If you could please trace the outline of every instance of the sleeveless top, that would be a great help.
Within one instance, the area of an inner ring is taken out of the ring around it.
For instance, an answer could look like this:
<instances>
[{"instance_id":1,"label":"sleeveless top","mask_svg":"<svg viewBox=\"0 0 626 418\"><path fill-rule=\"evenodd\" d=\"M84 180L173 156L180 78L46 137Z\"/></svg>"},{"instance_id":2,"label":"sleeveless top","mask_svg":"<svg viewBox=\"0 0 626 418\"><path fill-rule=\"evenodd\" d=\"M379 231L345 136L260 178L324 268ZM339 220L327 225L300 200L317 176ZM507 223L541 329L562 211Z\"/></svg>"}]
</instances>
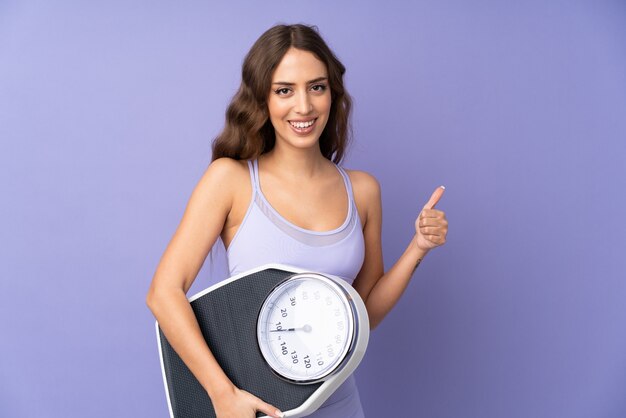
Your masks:
<instances>
[{"instance_id":1,"label":"sleeveless top","mask_svg":"<svg viewBox=\"0 0 626 418\"><path fill-rule=\"evenodd\" d=\"M252 186L252 197L244 218L226 252L230 277L264 264L273 263L287 264L304 269L337 276L352 283L360 270L364 259L364 237L353 194L350 180L346 172L339 166L335 166L343 178L348 200L348 212L345 220L341 226L331 231L313 231L298 227L281 216L271 205L262 193L259 180L258 161L248 161ZM311 417L320 418L360 418L364 417L354 377L351 375Z\"/></svg>"}]
</instances>

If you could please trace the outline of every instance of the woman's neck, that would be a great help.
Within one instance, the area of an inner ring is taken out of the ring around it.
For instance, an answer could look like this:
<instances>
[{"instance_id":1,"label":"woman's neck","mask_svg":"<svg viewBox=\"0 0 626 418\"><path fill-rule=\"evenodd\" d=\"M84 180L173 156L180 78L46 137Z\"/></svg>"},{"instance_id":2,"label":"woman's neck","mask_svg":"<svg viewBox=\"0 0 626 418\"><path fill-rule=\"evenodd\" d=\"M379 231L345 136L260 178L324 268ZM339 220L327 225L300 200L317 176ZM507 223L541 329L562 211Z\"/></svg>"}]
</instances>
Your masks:
<instances>
[{"instance_id":1,"label":"woman's neck","mask_svg":"<svg viewBox=\"0 0 626 418\"><path fill-rule=\"evenodd\" d=\"M303 149L287 149L284 147L277 146L269 152L258 158L264 162L265 167L276 173L287 174L293 178L300 179L309 179L314 177L327 168L329 162L321 153L318 147Z\"/></svg>"}]
</instances>

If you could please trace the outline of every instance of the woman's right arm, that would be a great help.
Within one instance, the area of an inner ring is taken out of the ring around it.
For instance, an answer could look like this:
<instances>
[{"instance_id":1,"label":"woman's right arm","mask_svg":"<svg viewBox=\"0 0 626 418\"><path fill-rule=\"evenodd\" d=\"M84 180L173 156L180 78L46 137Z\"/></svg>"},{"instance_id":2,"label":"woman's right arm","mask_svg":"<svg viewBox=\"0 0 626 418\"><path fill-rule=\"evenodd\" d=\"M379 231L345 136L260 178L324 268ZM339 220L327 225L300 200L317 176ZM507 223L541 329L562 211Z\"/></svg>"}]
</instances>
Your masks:
<instances>
[{"instance_id":1,"label":"woman's right arm","mask_svg":"<svg viewBox=\"0 0 626 418\"><path fill-rule=\"evenodd\" d=\"M236 190L242 180L250 182L245 171L242 179L242 167L237 161L226 159L218 159L211 164L202 177L192 194L180 224L162 256L152 281L146 301L171 345L209 395L219 418L234 417L254 417L257 410L271 416L281 416L280 412L273 406L236 387L225 374L213 356L202 335L195 316L187 299L186 294L196 277L208 254L227 221L232 208Z\"/></svg>"}]
</instances>

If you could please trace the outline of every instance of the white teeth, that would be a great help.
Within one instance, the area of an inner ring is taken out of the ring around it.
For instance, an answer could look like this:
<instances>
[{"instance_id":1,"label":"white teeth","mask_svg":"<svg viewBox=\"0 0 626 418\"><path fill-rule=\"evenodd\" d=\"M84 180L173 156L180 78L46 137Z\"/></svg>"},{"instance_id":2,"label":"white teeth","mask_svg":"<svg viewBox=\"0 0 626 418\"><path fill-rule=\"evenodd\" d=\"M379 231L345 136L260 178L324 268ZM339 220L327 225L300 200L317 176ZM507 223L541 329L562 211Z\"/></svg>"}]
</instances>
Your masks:
<instances>
[{"instance_id":1,"label":"white teeth","mask_svg":"<svg viewBox=\"0 0 626 418\"><path fill-rule=\"evenodd\" d=\"M298 129L304 129L309 127L316 121L314 120L310 120L312 121L304 122L294 122L290 121L289 123L294 127Z\"/></svg>"}]
</instances>

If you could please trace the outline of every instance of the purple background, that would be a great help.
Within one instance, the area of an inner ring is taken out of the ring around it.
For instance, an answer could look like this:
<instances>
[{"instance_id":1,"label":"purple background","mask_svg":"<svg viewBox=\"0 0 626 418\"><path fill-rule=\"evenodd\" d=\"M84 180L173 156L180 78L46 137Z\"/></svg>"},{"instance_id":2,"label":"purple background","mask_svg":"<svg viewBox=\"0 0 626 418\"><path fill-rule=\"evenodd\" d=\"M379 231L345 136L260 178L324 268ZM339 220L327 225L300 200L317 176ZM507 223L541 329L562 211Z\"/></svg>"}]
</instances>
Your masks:
<instances>
[{"instance_id":1,"label":"purple background","mask_svg":"<svg viewBox=\"0 0 626 418\"><path fill-rule=\"evenodd\" d=\"M0 4L0 221L2 230L0 300L0 417L166 417L167 411L158 361L153 319L143 300L162 252L178 224L188 198L210 159L210 141L222 127L225 107L238 85L242 58L259 34L277 22L316 24L348 69L346 83L355 100L354 124L355 142L345 167L371 171L383 186L385 264L390 268L412 236L414 218L437 184L448 186L439 208L446 211L451 226L447 245L428 255L398 306L372 335L369 351L356 375L367 416L512 418L523 417L626 417L626 214L626 4L622 1L425 1L403 2L324 1L202 2L147 1L65 2L3 0ZM199 291L211 282L207 261L192 291Z\"/></svg>"}]
</instances>

